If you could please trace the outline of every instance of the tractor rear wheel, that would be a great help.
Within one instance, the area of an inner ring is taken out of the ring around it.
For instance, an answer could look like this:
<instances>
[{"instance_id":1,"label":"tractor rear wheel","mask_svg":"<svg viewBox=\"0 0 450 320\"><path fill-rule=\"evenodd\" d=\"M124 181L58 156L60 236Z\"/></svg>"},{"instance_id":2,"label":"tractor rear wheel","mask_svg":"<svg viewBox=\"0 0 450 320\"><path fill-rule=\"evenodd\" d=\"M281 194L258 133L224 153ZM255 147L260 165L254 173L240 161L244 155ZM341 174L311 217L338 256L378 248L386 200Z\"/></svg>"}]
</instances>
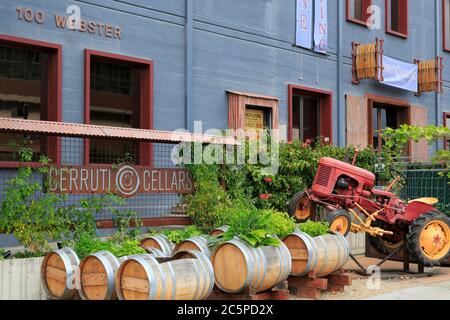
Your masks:
<instances>
[{"instance_id":1,"label":"tractor rear wheel","mask_svg":"<svg viewBox=\"0 0 450 320\"><path fill-rule=\"evenodd\" d=\"M314 202L310 199L306 191L302 191L295 194L289 203L288 210L289 215L295 218L297 222L301 223L308 220L312 217L315 212L316 206Z\"/></svg>"},{"instance_id":2,"label":"tractor rear wheel","mask_svg":"<svg viewBox=\"0 0 450 320\"><path fill-rule=\"evenodd\" d=\"M447 257L450 251L450 218L439 212L428 212L415 219L409 227L407 247L412 257L418 262L430 267L437 266Z\"/></svg>"},{"instance_id":3,"label":"tractor rear wheel","mask_svg":"<svg viewBox=\"0 0 450 320\"><path fill-rule=\"evenodd\" d=\"M330 230L333 231L337 232L343 235L344 237L347 236L351 229L351 224L352 222L350 214L345 210L335 210L337 211L333 211L326 216L326 221L328 222L330 226Z\"/></svg>"}]
</instances>

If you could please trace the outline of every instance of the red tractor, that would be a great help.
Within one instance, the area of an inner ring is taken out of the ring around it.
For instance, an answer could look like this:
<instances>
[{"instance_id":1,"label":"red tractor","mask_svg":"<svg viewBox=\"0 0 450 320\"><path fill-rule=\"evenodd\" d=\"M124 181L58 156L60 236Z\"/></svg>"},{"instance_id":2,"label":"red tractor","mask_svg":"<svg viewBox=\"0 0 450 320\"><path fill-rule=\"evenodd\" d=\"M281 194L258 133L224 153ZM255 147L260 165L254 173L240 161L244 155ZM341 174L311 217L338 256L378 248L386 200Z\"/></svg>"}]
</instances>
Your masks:
<instances>
[{"instance_id":1,"label":"red tractor","mask_svg":"<svg viewBox=\"0 0 450 320\"><path fill-rule=\"evenodd\" d=\"M409 252L416 261L427 266L436 266L448 256L450 249L450 218L438 211L434 205L439 201L433 198L421 198L405 203L390 191L399 178L395 179L385 190L374 189L375 183L375 174L355 166L357 151L351 165L347 163L330 158L321 158L312 188L298 193L293 198L289 204L289 212L299 223L310 219L317 221L329 221L330 229L346 235L350 232L365 232L369 234L369 240L372 246L381 253L388 254L392 252L406 241Z\"/></svg>"}]
</instances>

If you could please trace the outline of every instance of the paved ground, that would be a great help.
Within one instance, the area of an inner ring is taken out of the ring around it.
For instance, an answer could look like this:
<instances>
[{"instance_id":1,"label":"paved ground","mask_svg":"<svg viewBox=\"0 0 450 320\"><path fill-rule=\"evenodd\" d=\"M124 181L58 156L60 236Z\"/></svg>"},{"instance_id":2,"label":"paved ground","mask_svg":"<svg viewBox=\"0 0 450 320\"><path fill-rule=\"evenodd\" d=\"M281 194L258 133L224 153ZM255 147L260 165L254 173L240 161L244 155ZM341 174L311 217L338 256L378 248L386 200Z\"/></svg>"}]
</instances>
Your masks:
<instances>
[{"instance_id":1,"label":"paved ground","mask_svg":"<svg viewBox=\"0 0 450 320\"><path fill-rule=\"evenodd\" d=\"M346 269L352 272L353 282L352 286L346 288L345 292L336 294L326 293L322 295L322 299L327 300L345 300L349 299L354 300L364 299L375 300L450 300L450 268L425 268L426 276L418 278L404 273L404 274L393 271L402 270L402 263L394 262L388 262L382 266L380 277L363 277L354 272L359 269L352 260L346 265ZM362 265L366 267L377 264L379 260L370 258L358 258ZM417 271L417 266L411 264L411 271Z\"/></svg>"}]
</instances>

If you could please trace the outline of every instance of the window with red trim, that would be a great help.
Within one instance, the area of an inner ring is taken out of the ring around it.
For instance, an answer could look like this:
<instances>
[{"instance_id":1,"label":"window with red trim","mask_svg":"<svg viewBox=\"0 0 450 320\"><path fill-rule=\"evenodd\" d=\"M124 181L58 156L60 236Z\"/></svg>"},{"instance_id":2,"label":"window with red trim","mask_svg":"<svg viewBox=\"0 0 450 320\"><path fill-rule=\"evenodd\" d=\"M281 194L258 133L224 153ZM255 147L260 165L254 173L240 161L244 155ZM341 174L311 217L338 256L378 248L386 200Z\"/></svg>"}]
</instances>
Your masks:
<instances>
[{"instance_id":1,"label":"window with red trim","mask_svg":"<svg viewBox=\"0 0 450 320\"><path fill-rule=\"evenodd\" d=\"M332 144L333 133L332 122L332 92L323 90L305 87L297 85L288 85L289 106L288 115L289 120L288 135L288 141L292 141L313 142L320 138L326 143Z\"/></svg>"},{"instance_id":2,"label":"window with red trim","mask_svg":"<svg viewBox=\"0 0 450 320\"><path fill-rule=\"evenodd\" d=\"M443 30L444 46L444 50L450 52L450 0L443 0Z\"/></svg>"},{"instance_id":3,"label":"window with red trim","mask_svg":"<svg viewBox=\"0 0 450 320\"><path fill-rule=\"evenodd\" d=\"M86 105L85 116L87 124L126 128L152 129L152 62L146 60L87 50L86 55ZM151 165L151 148L149 143L130 141L95 139L86 140L85 155L85 164L102 164L125 163L140 165Z\"/></svg>"},{"instance_id":4,"label":"window with red trim","mask_svg":"<svg viewBox=\"0 0 450 320\"><path fill-rule=\"evenodd\" d=\"M367 22L370 17L370 15L368 12L369 7L371 6L372 2L371 0L347 0L347 4L346 2L347 7L346 12L347 20L349 21L367 26Z\"/></svg>"},{"instance_id":5,"label":"window with red trim","mask_svg":"<svg viewBox=\"0 0 450 320\"><path fill-rule=\"evenodd\" d=\"M386 32L395 35L405 38L408 36L408 0L385 0L386 16Z\"/></svg>"},{"instance_id":6,"label":"window with red trim","mask_svg":"<svg viewBox=\"0 0 450 320\"><path fill-rule=\"evenodd\" d=\"M61 105L60 101L61 83L60 73L61 55L61 47L57 45L20 38L0 35L0 117L50 121L60 121ZM41 156L46 156L54 163L59 163L60 157L60 142L58 138L41 135L2 133L0 137L0 167L16 167L21 160L18 150L24 147L33 152L32 162L38 162Z\"/></svg>"}]
</instances>

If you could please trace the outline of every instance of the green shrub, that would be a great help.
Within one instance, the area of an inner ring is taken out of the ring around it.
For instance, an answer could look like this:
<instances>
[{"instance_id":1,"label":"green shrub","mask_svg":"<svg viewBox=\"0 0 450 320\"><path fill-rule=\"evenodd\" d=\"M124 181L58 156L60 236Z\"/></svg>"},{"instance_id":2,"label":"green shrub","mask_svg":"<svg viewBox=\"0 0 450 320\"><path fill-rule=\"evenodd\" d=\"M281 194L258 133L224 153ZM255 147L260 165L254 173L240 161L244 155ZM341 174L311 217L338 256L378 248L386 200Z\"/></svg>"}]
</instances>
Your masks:
<instances>
[{"instance_id":1,"label":"green shrub","mask_svg":"<svg viewBox=\"0 0 450 320\"><path fill-rule=\"evenodd\" d=\"M221 176L225 179L227 187L227 193L233 198L239 195L251 202L258 208L272 208L279 211L287 211L287 207L289 202L296 193L311 187L315 176L320 158L325 157L330 157L350 163L354 157L355 147L349 147L344 148L327 145L317 144L309 146L305 146L301 143L297 141L292 143L281 143L279 151L279 168L277 174L272 176L267 176L263 174L261 165L246 164L238 168L233 165L227 165L223 166ZM359 151L357 159L356 165L373 172L378 159L378 154L370 147ZM390 180L395 173L392 173L393 163L387 163L383 171L378 173L381 180Z\"/></svg>"},{"instance_id":2,"label":"green shrub","mask_svg":"<svg viewBox=\"0 0 450 320\"><path fill-rule=\"evenodd\" d=\"M91 254L104 250L111 252L114 256L119 257L131 255L136 254L144 254L147 252L142 248L141 248L138 240L129 239L119 244L115 241L108 240L104 241L92 237L87 234L83 234L75 243L73 248L81 260L82 259Z\"/></svg>"},{"instance_id":3,"label":"green shrub","mask_svg":"<svg viewBox=\"0 0 450 320\"><path fill-rule=\"evenodd\" d=\"M268 246L276 246L280 244L280 241L273 232L273 227L271 224L272 218L271 214L265 213L257 209L247 209L245 210L238 210L229 218L228 223L229 229L223 234L218 237L222 240L222 242L228 241L236 237L238 237L246 242L253 247Z\"/></svg>"},{"instance_id":4,"label":"green shrub","mask_svg":"<svg viewBox=\"0 0 450 320\"><path fill-rule=\"evenodd\" d=\"M174 244L178 244L187 239L195 236L199 236L202 235L202 231L195 226L189 226L185 228L180 230L166 230L162 232L162 234L166 235L170 241L174 243Z\"/></svg>"},{"instance_id":5,"label":"green shrub","mask_svg":"<svg viewBox=\"0 0 450 320\"><path fill-rule=\"evenodd\" d=\"M308 234L312 237L315 237L323 235L329 234L329 229L330 227L328 222L315 222L310 220L306 222L298 225L299 230Z\"/></svg>"},{"instance_id":6,"label":"green shrub","mask_svg":"<svg viewBox=\"0 0 450 320\"><path fill-rule=\"evenodd\" d=\"M268 209L263 209L260 213L263 217L268 219L267 226L268 233L275 234L282 239L294 231L296 226L295 220L286 213L274 210Z\"/></svg>"},{"instance_id":7,"label":"green shrub","mask_svg":"<svg viewBox=\"0 0 450 320\"><path fill-rule=\"evenodd\" d=\"M42 254L49 250L48 239L59 240L66 238L70 232L70 220L65 209L61 207L66 198L64 195L58 195L51 193L42 193L45 188L48 187L48 180L45 179L42 187L39 176L45 177L48 172L48 166L50 162L49 158L41 157L40 162L43 166L37 169L33 169L25 166L18 169L17 176L6 182L5 197L1 204L0 225L0 230L5 233L13 233L20 243L33 255ZM21 162L30 162L33 158L33 154L29 148L20 148L19 153Z\"/></svg>"}]
</instances>

